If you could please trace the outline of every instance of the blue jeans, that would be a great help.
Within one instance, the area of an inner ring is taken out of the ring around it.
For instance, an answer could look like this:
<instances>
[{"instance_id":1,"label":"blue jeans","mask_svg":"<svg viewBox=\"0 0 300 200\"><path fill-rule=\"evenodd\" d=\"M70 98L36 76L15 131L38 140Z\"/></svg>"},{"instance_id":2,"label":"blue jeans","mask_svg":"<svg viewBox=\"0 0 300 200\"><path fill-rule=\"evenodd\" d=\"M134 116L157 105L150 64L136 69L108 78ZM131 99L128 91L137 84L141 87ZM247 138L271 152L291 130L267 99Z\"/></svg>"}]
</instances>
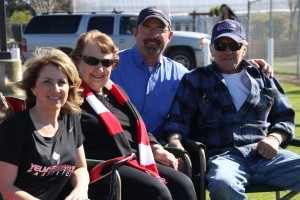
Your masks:
<instances>
[{"instance_id":1,"label":"blue jeans","mask_svg":"<svg viewBox=\"0 0 300 200\"><path fill-rule=\"evenodd\" d=\"M208 189L210 193L210 198L213 200L229 199L227 200L242 200L247 199L245 192L245 186L252 184L256 184L260 183L279 187L290 190L300 191L300 155L299 155L287 150L279 149L278 154L276 157L270 160L265 159L252 151L248 157L243 157L242 154L237 151L224 154L212 157L207 163L208 169L206 176L208 183Z\"/></svg>"}]
</instances>

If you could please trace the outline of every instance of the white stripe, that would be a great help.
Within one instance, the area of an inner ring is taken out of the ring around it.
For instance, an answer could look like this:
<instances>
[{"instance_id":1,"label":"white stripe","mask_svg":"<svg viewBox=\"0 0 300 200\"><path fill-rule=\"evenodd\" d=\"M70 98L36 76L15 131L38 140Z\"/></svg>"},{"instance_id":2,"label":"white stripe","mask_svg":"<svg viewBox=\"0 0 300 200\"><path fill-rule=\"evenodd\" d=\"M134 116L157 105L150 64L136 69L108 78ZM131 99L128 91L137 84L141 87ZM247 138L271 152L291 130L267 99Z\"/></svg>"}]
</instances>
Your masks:
<instances>
[{"instance_id":1,"label":"white stripe","mask_svg":"<svg viewBox=\"0 0 300 200\"><path fill-rule=\"evenodd\" d=\"M86 99L91 106L97 114L100 114L105 112L109 112L109 110L94 96L96 95L90 95L86 97Z\"/></svg>"},{"instance_id":2,"label":"white stripe","mask_svg":"<svg viewBox=\"0 0 300 200\"><path fill-rule=\"evenodd\" d=\"M114 83L109 79L107 83L106 82L105 86L108 90L112 90L111 89L114 84Z\"/></svg>"},{"instance_id":3,"label":"white stripe","mask_svg":"<svg viewBox=\"0 0 300 200\"><path fill-rule=\"evenodd\" d=\"M155 164L155 163L152 151L150 145L144 145L143 143L139 143L141 144L138 144L139 150L139 154L140 164L145 166Z\"/></svg>"}]
</instances>

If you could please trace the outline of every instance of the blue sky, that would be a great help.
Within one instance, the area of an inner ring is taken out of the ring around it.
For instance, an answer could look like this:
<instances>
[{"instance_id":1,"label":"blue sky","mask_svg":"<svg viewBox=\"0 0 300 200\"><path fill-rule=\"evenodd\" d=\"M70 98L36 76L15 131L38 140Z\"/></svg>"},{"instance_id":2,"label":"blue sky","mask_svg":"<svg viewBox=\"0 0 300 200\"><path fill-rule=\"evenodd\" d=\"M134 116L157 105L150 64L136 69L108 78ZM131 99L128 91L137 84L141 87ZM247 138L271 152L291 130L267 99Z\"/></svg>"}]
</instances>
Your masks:
<instances>
[{"instance_id":1,"label":"blue sky","mask_svg":"<svg viewBox=\"0 0 300 200\"><path fill-rule=\"evenodd\" d=\"M73 0L74 6L77 12L89 12L93 11L98 12L111 12L115 8L118 10L129 12L139 12L143 8L147 6L153 5L163 7L170 11L172 13L188 13L193 11L200 12L209 12L210 8L215 6L224 3L228 4L235 12L247 12L247 4L248 0L91 0L87 1L79 0ZM251 11L263 10L267 10L270 8L270 4L271 0L260 0L251 4ZM272 0L273 4L273 9L288 9L287 0Z\"/></svg>"}]
</instances>

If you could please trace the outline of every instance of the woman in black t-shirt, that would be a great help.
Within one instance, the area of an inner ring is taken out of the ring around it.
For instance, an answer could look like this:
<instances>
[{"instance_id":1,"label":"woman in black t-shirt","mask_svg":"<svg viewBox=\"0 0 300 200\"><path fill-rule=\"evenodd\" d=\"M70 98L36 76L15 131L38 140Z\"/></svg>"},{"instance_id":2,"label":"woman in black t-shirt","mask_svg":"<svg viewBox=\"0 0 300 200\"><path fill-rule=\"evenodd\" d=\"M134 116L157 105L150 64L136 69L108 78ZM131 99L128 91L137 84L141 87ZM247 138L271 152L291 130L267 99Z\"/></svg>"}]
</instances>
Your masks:
<instances>
[{"instance_id":1,"label":"woman in black t-shirt","mask_svg":"<svg viewBox=\"0 0 300 200\"><path fill-rule=\"evenodd\" d=\"M69 179L74 188L67 198L81 200L89 198L87 194L89 179L85 159L85 155L83 147L83 137L80 125L80 120L79 116L82 99L78 94L79 88L81 82L77 70L72 61L66 54L59 50L51 48L41 48L36 51L35 55L26 61L25 66L26 70L21 81L15 83L11 83L12 86L25 91L27 97L26 102L27 110L19 112L8 118L0 125L0 190L4 199L35 199L50 200L56 198Z\"/></svg>"}]
</instances>

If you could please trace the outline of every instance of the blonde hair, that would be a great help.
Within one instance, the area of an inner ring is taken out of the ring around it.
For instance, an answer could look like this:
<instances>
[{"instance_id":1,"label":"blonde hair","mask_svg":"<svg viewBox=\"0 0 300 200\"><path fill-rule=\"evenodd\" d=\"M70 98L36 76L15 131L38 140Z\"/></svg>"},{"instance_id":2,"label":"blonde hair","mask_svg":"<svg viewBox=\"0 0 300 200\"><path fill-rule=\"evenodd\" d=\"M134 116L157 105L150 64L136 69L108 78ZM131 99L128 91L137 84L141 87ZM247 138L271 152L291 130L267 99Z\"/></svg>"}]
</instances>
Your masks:
<instances>
[{"instance_id":1,"label":"blonde hair","mask_svg":"<svg viewBox=\"0 0 300 200\"><path fill-rule=\"evenodd\" d=\"M83 103L83 99L79 93L83 89L80 89L81 81L77 70L73 62L70 57L60 50L54 48L44 47L42 48L37 48L34 53L24 64L25 71L24 71L22 80L11 84L15 88L25 91L26 95L26 99L27 107L30 108L34 106L36 102L36 96L32 93L31 88L35 87L40 72L46 64L52 64L56 66L67 76L68 82L70 86L68 95L66 103L62 107L62 111L65 115L73 111L79 113L81 113L80 105Z\"/></svg>"}]
</instances>

